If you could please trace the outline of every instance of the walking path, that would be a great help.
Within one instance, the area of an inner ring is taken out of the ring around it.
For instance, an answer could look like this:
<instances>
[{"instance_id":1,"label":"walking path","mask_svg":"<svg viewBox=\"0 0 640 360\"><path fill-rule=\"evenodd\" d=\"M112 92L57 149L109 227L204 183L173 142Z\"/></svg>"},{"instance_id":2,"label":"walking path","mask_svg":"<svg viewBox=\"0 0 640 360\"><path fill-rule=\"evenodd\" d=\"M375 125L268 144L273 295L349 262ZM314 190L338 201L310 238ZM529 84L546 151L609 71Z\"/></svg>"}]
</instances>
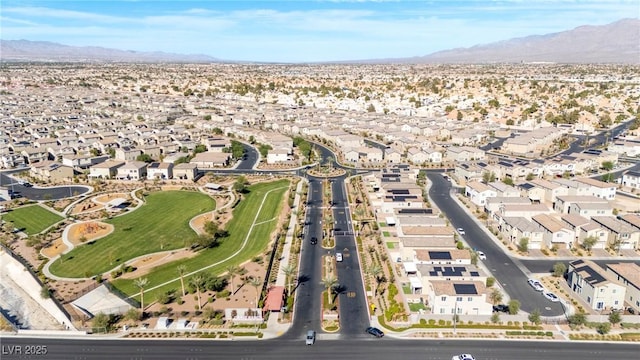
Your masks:
<instances>
[{"instance_id":1,"label":"walking path","mask_svg":"<svg viewBox=\"0 0 640 360\"><path fill-rule=\"evenodd\" d=\"M276 286L286 286L286 276L281 269L289 264L291 255L291 246L294 240L295 232L295 227L298 216L303 216L305 215L298 212L296 216L291 216L289 226L285 238L283 249L277 274ZM279 313L271 313L267 322L267 328L263 330L264 338L272 338L280 336L286 332L291 327L293 320L293 316L290 322L285 323L279 322ZM301 203L301 193L304 180L299 182L295 191L294 206L297 210Z\"/></svg>"}]
</instances>

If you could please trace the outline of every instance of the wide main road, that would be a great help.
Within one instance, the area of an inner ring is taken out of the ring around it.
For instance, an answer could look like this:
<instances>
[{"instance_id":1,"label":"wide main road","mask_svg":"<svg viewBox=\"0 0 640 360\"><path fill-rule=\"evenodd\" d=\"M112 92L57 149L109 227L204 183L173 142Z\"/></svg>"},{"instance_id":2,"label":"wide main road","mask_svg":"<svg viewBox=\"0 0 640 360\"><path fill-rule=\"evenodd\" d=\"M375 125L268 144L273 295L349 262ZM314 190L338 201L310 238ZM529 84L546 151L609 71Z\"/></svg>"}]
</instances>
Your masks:
<instances>
[{"instance_id":1,"label":"wide main road","mask_svg":"<svg viewBox=\"0 0 640 360\"><path fill-rule=\"evenodd\" d=\"M618 343L513 341L484 340L399 340L387 338L381 339L369 338L357 340L334 340L326 341L318 340L314 346L306 346L303 340L237 341L185 340L123 340L103 339L99 340L33 339L14 337L0 338L1 343L0 356L3 360L24 359L69 360L116 360L125 359L174 360L227 359L248 360L269 359L273 360L298 359L317 360L356 359L379 360L399 359L442 360L461 353L471 353L479 360L564 360L571 359L592 360L615 359L635 359L640 348L639 344ZM46 355L25 355L26 351L43 350L46 345Z\"/></svg>"},{"instance_id":2,"label":"wide main road","mask_svg":"<svg viewBox=\"0 0 640 360\"><path fill-rule=\"evenodd\" d=\"M522 311L531 312L537 308L542 316L558 316L564 313L562 304L550 302L527 284L528 275L526 267L518 260L507 255L483 230L450 195L451 185L439 172L428 172L427 176L432 184L429 193L429 197L446 216L454 228L464 228L466 235L462 236L470 247L483 251L487 255L487 260L483 260L484 265L490 270L492 274L511 298L520 301Z\"/></svg>"}]
</instances>

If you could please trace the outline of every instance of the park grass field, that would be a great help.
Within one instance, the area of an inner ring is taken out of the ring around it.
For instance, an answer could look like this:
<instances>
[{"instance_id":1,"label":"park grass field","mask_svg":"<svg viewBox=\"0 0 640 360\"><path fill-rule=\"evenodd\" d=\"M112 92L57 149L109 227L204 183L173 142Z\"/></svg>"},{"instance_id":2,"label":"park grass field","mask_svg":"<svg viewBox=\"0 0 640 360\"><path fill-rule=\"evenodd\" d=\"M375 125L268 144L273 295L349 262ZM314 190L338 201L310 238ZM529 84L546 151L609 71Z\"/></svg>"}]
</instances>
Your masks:
<instances>
[{"instance_id":1,"label":"park grass field","mask_svg":"<svg viewBox=\"0 0 640 360\"><path fill-rule=\"evenodd\" d=\"M23 229L24 232L29 235L37 234L43 231L50 226L62 220L62 217L38 205L28 205L30 206L20 207L2 215L2 219L8 222L12 222L15 228Z\"/></svg>"},{"instance_id":2,"label":"park grass field","mask_svg":"<svg viewBox=\"0 0 640 360\"><path fill-rule=\"evenodd\" d=\"M145 294L145 299L155 299L159 294L172 289L179 290L180 284L177 266L184 265L189 273L210 266L206 271L214 275L218 275L224 272L231 265L238 265L263 253L270 241L271 235L276 228L277 220L284 203L284 196L290 184L288 180L280 180L275 182L255 184L249 187L250 192L243 195L243 199L233 211L233 217L225 227L230 236L222 240L219 246L202 250L197 256L160 265L144 276L149 280ZM112 284L125 294L133 295L141 291L134 284L134 279L116 279ZM249 234L249 232L255 219L256 224ZM185 285L188 281L188 277L185 277ZM247 239L246 243L243 248L244 240ZM158 286L166 282L170 283Z\"/></svg>"},{"instance_id":3,"label":"park grass field","mask_svg":"<svg viewBox=\"0 0 640 360\"><path fill-rule=\"evenodd\" d=\"M189 227L189 220L197 215L215 208L215 201L208 196L197 192L179 191L155 192L145 197L146 203L138 209L128 214L117 217L104 221L114 225L115 229L113 233L101 239L77 247L69 253L64 255L50 266L50 270L54 275L74 278L91 276L109 271L129 260L139 256L160 251L182 248L198 235Z\"/></svg>"}]
</instances>

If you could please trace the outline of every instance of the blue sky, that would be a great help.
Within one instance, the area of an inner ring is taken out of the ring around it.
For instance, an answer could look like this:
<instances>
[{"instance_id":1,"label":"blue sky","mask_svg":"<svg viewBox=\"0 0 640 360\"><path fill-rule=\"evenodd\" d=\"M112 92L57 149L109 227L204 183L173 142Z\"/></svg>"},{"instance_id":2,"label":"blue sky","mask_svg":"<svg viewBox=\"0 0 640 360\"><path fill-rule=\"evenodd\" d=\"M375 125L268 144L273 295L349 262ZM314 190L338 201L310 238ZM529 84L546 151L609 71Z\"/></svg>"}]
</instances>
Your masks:
<instances>
[{"instance_id":1,"label":"blue sky","mask_svg":"<svg viewBox=\"0 0 640 360\"><path fill-rule=\"evenodd\" d=\"M365 0L211 1L162 0L158 1L116 0L55 1L35 0L2 0L0 7L0 38L7 40L20 39L50 41L79 46L98 46L130 50L204 54L228 60L303 62L422 56L441 50L469 46L537 34L545 34L567 30L583 25L603 25L623 18L640 18L640 0L468 0L464 1L424 0L369 1Z\"/></svg>"}]
</instances>

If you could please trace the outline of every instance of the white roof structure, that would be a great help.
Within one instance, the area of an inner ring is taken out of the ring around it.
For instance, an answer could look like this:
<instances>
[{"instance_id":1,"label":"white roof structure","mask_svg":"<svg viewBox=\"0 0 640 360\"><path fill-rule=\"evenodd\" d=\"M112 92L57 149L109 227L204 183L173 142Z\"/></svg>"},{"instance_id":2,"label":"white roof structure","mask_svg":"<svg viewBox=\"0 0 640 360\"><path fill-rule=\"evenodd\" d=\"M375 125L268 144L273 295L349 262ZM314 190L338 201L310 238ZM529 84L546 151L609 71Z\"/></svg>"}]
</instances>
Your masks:
<instances>
[{"instance_id":1,"label":"white roof structure","mask_svg":"<svg viewBox=\"0 0 640 360\"><path fill-rule=\"evenodd\" d=\"M72 302L72 306L76 308L90 316L94 316L99 313L110 314L125 314L132 306L124 300L109 291L105 285L102 285Z\"/></svg>"}]
</instances>

